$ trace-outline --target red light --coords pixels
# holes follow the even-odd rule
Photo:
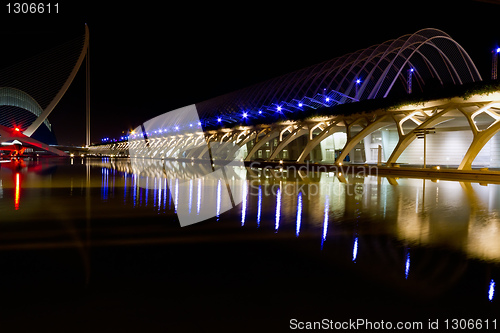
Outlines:
[[[21,130],[17,127],[16,126],[15,131],[19,131],[18,132]]]

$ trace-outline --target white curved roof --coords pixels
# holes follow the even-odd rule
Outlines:
[[[249,87],[196,104],[201,116],[207,124],[214,124],[221,115],[228,124],[241,118],[242,111],[253,117],[262,117],[277,110],[284,113],[299,111],[307,107],[331,106],[357,100],[385,98],[397,84],[407,85],[406,71],[413,68],[413,89],[423,89],[427,80],[432,79],[442,84],[460,84],[482,80],[477,68],[465,50],[447,34],[441,30],[429,28],[341,56]],[[339,39],[336,43],[343,43]]]

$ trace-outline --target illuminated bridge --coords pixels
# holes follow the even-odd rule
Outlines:
[[[403,94],[409,95],[443,86],[461,86],[481,81],[481,76],[465,50],[447,34],[435,29],[426,29],[358,51],[234,92],[190,106],[198,111],[199,118],[178,116],[188,112],[189,107],[166,113],[146,122],[131,133],[127,141],[91,147],[90,153],[109,155],[128,155],[132,157],[166,159],[173,158],[194,159],[210,159],[216,156],[233,156],[237,159],[251,160],[341,163],[348,161],[354,163],[423,164],[425,157],[427,165],[447,165],[466,170],[476,166],[499,168],[500,161],[500,93],[430,100],[414,104],[410,103],[390,107],[365,109],[363,103],[355,105],[358,101],[382,99]],[[342,106],[349,103],[356,112],[344,112]],[[418,140],[426,132],[426,140]],[[427,152],[424,157],[424,141]]]

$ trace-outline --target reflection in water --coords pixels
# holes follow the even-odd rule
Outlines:
[[[360,235],[366,233],[365,229],[373,225],[378,232],[391,235],[409,246],[440,246],[465,253],[470,257],[500,262],[500,184],[483,185],[472,183],[415,179],[350,176],[346,173],[340,177],[330,173],[293,174],[285,170],[279,173],[269,171],[238,168],[228,179],[233,179],[233,195],[239,194],[242,199],[238,219],[240,225],[247,226],[250,218],[255,221],[258,228],[272,216],[274,231],[292,226],[295,237],[303,236],[304,230],[321,230],[320,236],[323,243],[326,239],[328,228],[330,222],[354,226],[351,261],[355,261],[359,256]],[[145,167],[139,170],[140,163],[106,158],[101,160],[87,159],[87,173],[92,180],[91,186],[100,188],[102,201],[111,203],[114,198],[120,198],[120,203],[132,207],[153,207],[158,214],[183,208],[188,215],[203,215],[205,209],[213,209],[213,216],[221,217],[228,207],[226,188],[220,178],[215,181],[192,177],[191,173],[199,172],[200,167],[192,168],[190,164],[169,162],[165,168],[162,163],[160,173],[151,168],[155,161],[144,161]],[[19,172],[2,166],[0,170],[0,179],[3,198],[8,198],[6,189],[13,188],[14,209],[20,211],[37,207],[24,188],[39,189],[52,187],[71,188],[70,195],[76,195],[78,186],[86,186],[85,173],[68,177],[59,177],[53,180],[52,174],[38,174],[28,170],[41,167],[29,164]],[[32,200],[20,209],[21,184],[23,188],[23,200]],[[44,161],[46,165],[42,169],[48,170],[54,167]],[[67,164],[73,169],[78,169],[80,164]],[[99,177],[98,185],[94,183],[97,170]]]
[[[358,241],[359,237],[356,237],[354,240],[353,250],[352,259],[353,262],[356,262],[358,251]]]
[[[261,218],[262,208],[262,189],[261,185],[259,185],[258,190],[258,195],[257,212],[257,227],[260,227]]]
[[[15,191],[14,204],[15,210],[17,210],[19,209],[20,195],[20,175],[21,174],[17,173],[15,175]]]
[[[384,270],[368,266],[379,260],[392,268],[380,273],[395,276],[409,286],[421,280],[443,279],[447,276],[462,276],[464,263],[452,257],[458,254],[469,259],[479,259],[492,267],[489,277],[482,280],[480,293],[483,300],[487,289],[489,301],[495,301],[495,281],[498,270],[495,265],[500,264],[500,185],[430,180],[355,176],[323,173],[293,175],[285,170],[279,174],[269,171],[240,168],[231,171],[232,193],[242,197],[241,207],[231,209],[225,184],[220,179],[205,179],[193,177],[201,168],[191,168],[191,164],[169,162],[161,165],[160,173],[155,171],[154,161],[143,161],[148,168],[139,169],[139,163],[132,164],[127,160],[87,160],[86,168],[77,163],[65,165],[72,171],[55,178],[50,174],[37,174],[25,170],[15,171],[0,167],[0,204],[3,220],[22,218],[28,220],[34,216],[48,216],[53,209],[61,216],[85,216],[78,204],[92,188],[93,207],[99,206],[96,200],[104,204],[105,209],[92,211],[92,218],[115,216],[128,217],[134,212],[173,216],[173,211],[202,217],[206,209],[221,223],[237,225],[238,230],[263,227],[259,232],[279,232],[282,237],[290,237],[299,242],[313,237],[316,248],[319,241],[324,254],[334,253],[349,264],[356,263],[356,270],[367,266],[370,272]],[[74,197],[72,204],[59,204],[60,197],[54,195],[56,187],[65,196]],[[20,209],[21,184],[23,188],[23,204]],[[412,275],[410,279],[410,246]],[[328,235],[328,246],[323,248]],[[421,253],[429,250],[428,256]]]
[[[172,197],[173,197],[172,195],[172,191],[169,191],[169,197],[168,201],[169,205],[169,210],[173,209],[172,208],[172,200],[173,202]],[[170,189],[174,188],[173,185],[173,178],[170,178],[169,181],[169,187]]]
[[[123,203],[126,203],[127,193],[128,187],[129,189],[128,182],[128,178],[129,178],[127,174],[124,174],[124,178],[123,176],[124,182],[124,187],[123,191],[124,189]],[[83,159],[82,160],[83,162]]]
[[[495,291],[495,281],[492,279],[490,282],[488,294],[488,297],[489,301],[492,301],[494,297]]]
[[[247,206],[247,191],[248,187],[246,183],[247,182],[242,182],[242,204],[241,221],[241,225],[244,226],[245,222]]]
[[[167,195],[169,195],[169,192],[167,186],[167,179],[164,179],[163,182],[163,190],[164,188],[163,195],[163,205],[164,209],[166,209],[167,201]]]
[[[133,181],[133,201],[134,207],[137,206],[137,194],[138,190],[137,175],[135,174],[132,175]]]
[[[221,209],[221,181],[222,180],[218,179],[217,184],[217,202],[216,215],[218,222],[219,220]]]
[[[325,197],[324,211],[323,228],[321,244],[321,249],[323,249],[323,245],[327,235],[328,230],[329,212],[329,198],[327,194]]]
[[[296,237],[298,237],[300,233],[301,222],[302,216],[302,193],[300,190],[297,196],[297,207],[296,226]]]
[[[190,179],[189,182],[189,194],[188,207],[188,211],[190,215],[191,213],[192,206],[193,188],[193,179]]]
[[[175,180],[175,197],[174,202],[175,212],[176,214],[178,210],[179,190],[179,180],[177,177]]]
[[[351,260],[359,257],[359,239],[355,240],[372,221],[376,221],[378,231],[393,235],[402,242],[411,246],[442,246],[463,252],[472,257],[500,262],[500,185],[492,184],[485,186],[473,183],[415,179],[398,179],[369,176],[365,177],[345,173],[341,176],[330,173],[293,174],[285,170],[279,173],[269,170],[238,169],[239,177],[250,181],[235,183],[234,192],[240,192],[242,200],[238,219],[240,225],[246,226],[250,217],[256,220],[257,228],[272,213],[275,232],[293,220],[295,237],[302,236],[305,224],[321,228],[321,241],[325,242],[329,222],[353,221],[360,227],[353,230],[354,237]],[[130,187],[121,193],[131,195],[134,206],[147,206],[153,203],[159,213],[174,208],[177,213],[181,205],[190,214],[202,215],[205,209],[213,207],[213,215],[220,219],[223,213],[229,209],[225,184],[219,178],[211,186],[209,181],[192,177],[198,173],[201,167],[192,167],[190,163],[164,162],[158,172],[148,168],[158,162],[144,160],[143,170],[138,162],[105,159],[100,160],[89,160],[102,174],[103,200],[107,199],[112,191],[108,168],[123,172],[121,187]],[[149,182],[153,179],[157,192],[153,201],[146,197],[149,191],[142,188],[139,179]],[[185,179],[185,197],[180,198],[182,180]],[[268,198],[274,197],[274,207],[270,207]],[[167,185],[174,190],[167,192]],[[127,174],[132,176],[129,182]]]
[[[101,187],[101,196],[105,202],[108,198],[109,184],[109,174],[110,170],[105,168],[104,167],[101,171],[102,176]]]
[[[405,278],[408,279],[409,272],[410,270],[410,254],[409,250],[407,250],[405,266]]]
[[[197,181],[197,214],[199,217],[201,206],[201,192],[202,194],[201,185],[201,180],[200,177]]]
[[[279,187],[276,193],[276,202],[275,221],[275,231],[278,231],[280,225],[281,207],[281,182]]]

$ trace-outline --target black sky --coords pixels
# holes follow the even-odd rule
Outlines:
[[[283,2],[279,4],[248,2],[197,3],[155,2],[150,1],[114,3],[73,1],[59,4],[59,14],[8,14],[6,7],[0,9],[0,34],[2,48],[0,52],[0,68],[35,54],[40,50],[57,45],[82,33],[84,24],[90,27],[92,134],[92,141],[96,142],[105,136],[120,136],[121,131],[132,128],[157,115],[186,105],[199,102],[295,70],[428,27],[437,28],[446,32],[466,49],[485,79],[490,77],[491,49],[498,45],[500,36],[500,5],[469,0],[451,1],[371,1]],[[84,73],[81,69],[73,84],[49,118],[60,144],[83,144],[85,139],[84,129],[85,107]]]

